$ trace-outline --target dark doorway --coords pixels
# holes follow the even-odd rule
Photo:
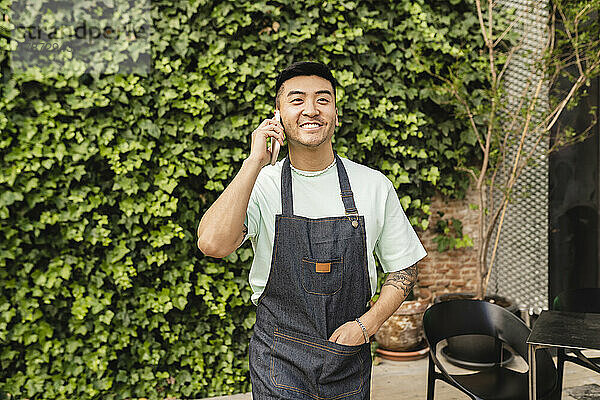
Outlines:
[[[563,290],[586,287],[600,287],[599,254],[600,227],[599,222],[600,205],[598,192],[600,188],[599,176],[600,154],[599,126],[596,125],[586,140],[563,149],[550,155],[549,166],[549,302]],[[562,126],[571,126],[579,133],[588,128],[592,120],[590,110],[596,110],[600,102],[599,81],[597,78],[590,88],[590,94],[575,108],[562,114],[558,130]]]

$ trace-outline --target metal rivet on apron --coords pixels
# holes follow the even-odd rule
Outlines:
[[[359,224],[358,218],[359,218],[358,214],[350,214],[348,212],[346,216],[351,223],[351,224],[355,229],[358,228]],[[351,216],[356,216],[356,219],[352,219]]]

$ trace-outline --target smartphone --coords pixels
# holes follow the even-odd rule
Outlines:
[[[280,144],[277,140],[277,139],[272,137],[271,140],[271,165],[275,165],[277,161],[280,148]],[[275,110],[275,118],[281,125],[281,119],[280,115],[279,110]]]

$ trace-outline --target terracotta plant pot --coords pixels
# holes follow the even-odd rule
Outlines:
[[[395,361],[411,361],[420,359],[426,357],[429,351],[429,347],[425,344],[421,349],[410,351],[395,351],[385,350],[381,348],[377,348],[376,352],[378,356],[384,359]]]
[[[403,351],[412,350],[418,347],[424,337],[422,322],[423,315],[425,311],[431,303],[432,295],[430,291],[426,289],[414,289],[416,300],[404,301],[402,304],[394,313],[380,328],[375,335],[375,339],[380,347],[386,350],[395,351]]]

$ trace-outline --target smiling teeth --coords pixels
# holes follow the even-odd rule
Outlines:
[[[317,124],[303,124],[302,127],[307,128],[311,128],[318,127],[321,125]]]

